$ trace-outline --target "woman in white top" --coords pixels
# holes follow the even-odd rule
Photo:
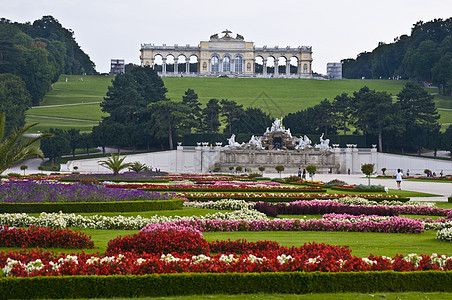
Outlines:
[[[401,190],[401,187],[400,186],[402,181],[403,173],[402,174],[400,169],[398,169],[396,174],[395,174],[397,186],[398,189]]]

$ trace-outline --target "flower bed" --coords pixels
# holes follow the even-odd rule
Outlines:
[[[410,198],[406,198],[395,195],[383,195],[379,194],[375,195],[369,195],[361,194],[357,195],[337,194],[308,194],[286,193],[263,193],[259,192],[249,193],[229,193],[219,192],[201,193],[179,192],[176,193],[177,197],[182,197],[191,200],[204,201],[226,199],[224,198],[233,199],[271,202],[292,201],[300,199],[306,200],[323,199],[334,199],[348,197],[356,197],[363,198],[375,201],[394,200],[408,202]]]
[[[288,203],[279,203],[275,204],[264,202],[257,202],[254,208],[259,211],[271,216],[275,218],[274,212],[276,209],[277,214],[288,215],[314,215],[330,213],[345,213],[355,215],[359,215],[363,214],[368,215],[393,216],[402,215],[417,215],[440,216],[444,216],[447,218],[452,219],[452,209],[445,209],[436,207],[426,206],[402,205],[352,205],[340,203],[338,201],[330,200],[313,200],[305,201],[301,200]]]
[[[156,215],[149,218],[144,218],[140,216],[134,217],[125,217],[120,215],[112,217],[100,215],[85,216],[73,214],[60,213],[42,213],[38,216],[32,216],[24,213],[4,214],[0,214],[0,224],[7,224],[10,226],[32,226],[32,225],[45,227],[58,228],[76,227],[94,229],[111,229],[134,230],[139,230],[150,223],[162,223],[182,220],[201,219],[212,219],[243,220],[248,221],[255,220],[269,220],[264,214],[253,210],[245,209],[232,212],[220,212],[203,216],[180,217],[180,216],[169,217]]]
[[[238,220],[210,219],[194,219],[174,221],[172,226],[190,226],[202,232],[229,231],[336,231],[359,232],[403,233],[422,233],[424,229],[423,223],[418,220],[402,217],[388,217],[362,216],[358,219],[346,218],[342,216],[341,218],[332,219],[330,217],[318,219],[283,219],[261,220],[254,220],[250,221]],[[142,229],[143,233],[153,228],[153,224],[149,224]]]
[[[168,182],[169,180],[166,172],[142,171],[144,172],[126,172],[118,174],[84,174],[68,175],[60,178],[60,181],[65,181],[70,182],[79,181],[86,178],[90,178],[95,179],[99,181],[126,182]]]
[[[21,228],[10,228],[6,225],[1,227],[0,228],[0,247],[21,247],[25,248],[30,247],[42,247],[47,248],[51,247],[62,248],[75,248],[79,249],[86,248],[93,248],[94,244],[86,234],[82,232],[75,232],[69,229],[55,229],[38,227],[32,226],[27,229]]]
[[[168,254],[140,253],[133,253],[129,252],[107,256],[81,253],[76,255],[58,254],[41,250],[5,252],[0,253],[0,266],[6,276],[23,277],[46,276],[100,275],[134,275],[176,273],[231,273],[290,272],[300,271],[305,272],[352,272],[393,270],[393,271],[452,270],[452,258],[445,256],[411,254],[407,256],[398,255],[392,258],[388,257],[371,255],[367,258],[352,256],[347,248],[314,243],[288,249],[280,246],[276,249],[272,243],[273,249],[267,250],[254,249],[241,242],[246,250],[233,253],[212,255],[200,254],[196,255],[177,253]],[[233,247],[224,244],[230,244],[225,241],[222,248],[233,249]]]
[[[147,200],[165,200],[174,198],[174,194],[170,193],[161,193],[142,190],[107,188],[101,185],[86,185],[78,183],[70,184],[34,181],[21,181],[19,182],[5,182],[0,185],[0,202],[7,203],[17,203],[70,202],[101,202]]]
[[[227,192],[231,191],[238,192],[265,192],[294,193],[298,192],[302,193],[309,192],[323,192],[327,191],[319,187],[288,187],[274,186],[276,185],[269,186],[262,184],[257,184],[254,182],[244,182],[240,183],[236,182],[228,182],[226,183],[219,181],[214,182],[210,181],[202,184],[173,184],[169,185],[149,184],[103,184],[107,187],[112,188],[122,188],[145,189],[156,191],[172,191],[179,192],[177,191],[192,192],[208,192],[212,191],[217,192]]]
[[[452,227],[448,227],[450,228],[444,228],[437,231],[437,239],[442,241],[451,242],[452,242]]]

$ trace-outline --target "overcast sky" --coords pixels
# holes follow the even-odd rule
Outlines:
[[[109,72],[111,58],[123,58],[128,63],[139,64],[139,51],[141,43],[192,45],[198,45],[201,40],[208,40],[211,35],[227,29],[231,30],[233,36],[238,33],[244,36],[246,41],[253,41],[258,48],[264,45],[271,47],[276,45],[283,47],[312,46],[313,56],[313,71],[325,74],[327,62],[337,62],[345,58],[354,58],[363,51],[372,51],[380,41],[387,43],[393,42],[395,37],[410,33],[413,24],[420,20],[425,22],[438,18],[452,18],[451,0],[312,0],[260,1],[242,0],[218,1],[214,0],[193,0],[189,1],[175,0],[35,0],[3,0],[0,6],[0,16],[18,22],[31,22],[45,15],[52,15],[65,27],[74,31],[77,42],[96,64],[97,72]]]

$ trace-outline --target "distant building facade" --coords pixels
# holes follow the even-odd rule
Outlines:
[[[211,35],[209,41],[201,41],[197,47],[188,45],[182,46],[177,45],[169,46],[165,44],[158,46],[151,44],[142,44],[140,51],[141,66],[150,66],[157,70],[161,76],[203,76],[260,77],[297,78],[312,78],[312,47],[305,46],[280,48],[276,46],[271,48],[266,46],[260,47],[255,47],[253,42],[247,42],[242,35],[237,34],[235,38],[230,35],[231,31],[225,30],[222,38],[217,34]]]
[[[342,79],[342,63],[334,62],[336,63],[327,63],[327,75],[328,79]]]
[[[111,59],[111,64],[110,73],[108,74],[115,76],[121,73],[125,73],[125,61],[122,59]]]

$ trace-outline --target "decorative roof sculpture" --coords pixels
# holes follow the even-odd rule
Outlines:
[[[244,37],[242,35],[238,34],[237,33],[236,38],[233,38],[230,34],[233,32],[225,28],[225,30],[220,33],[224,33],[224,36],[220,38],[218,34],[217,33],[210,36],[210,41],[216,41],[227,40],[231,40],[244,41]]]

